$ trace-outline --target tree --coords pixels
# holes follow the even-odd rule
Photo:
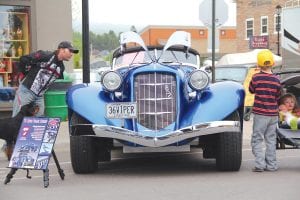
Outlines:
[[[74,68],[82,68],[79,66],[81,66],[81,62],[79,61],[81,61],[82,53],[82,34],[78,32],[73,32],[73,42],[74,48],[75,46],[78,50],[79,48],[79,52],[78,54],[74,54],[73,63],[74,61]]]
[[[93,49],[96,49],[100,51],[106,50],[111,51],[117,48],[119,44],[119,37],[114,31],[110,30],[108,33],[98,34],[91,32],[89,34],[89,38],[90,42],[93,46]],[[73,43],[75,47],[79,49],[79,54],[75,54],[74,57],[74,68],[81,68],[82,64],[81,65],[82,51],[82,34],[79,32],[73,32]],[[111,55],[105,58],[106,60],[111,58]]]
[[[89,35],[90,37],[90,41],[93,45],[93,48],[100,50],[98,51],[104,50],[108,50],[110,51],[114,49],[118,46],[119,40],[118,42],[118,38],[114,31],[110,30],[108,33],[100,34],[99,35],[92,32],[91,31]]]

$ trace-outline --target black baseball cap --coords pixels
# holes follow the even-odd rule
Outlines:
[[[58,49],[62,48],[66,48],[70,50],[70,52],[77,54],[79,51],[78,49],[74,48],[72,44],[69,42],[67,41],[63,41],[59,43],[58,48]]]

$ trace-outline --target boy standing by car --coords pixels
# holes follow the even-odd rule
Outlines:
[[[278,121],[278,101],[280,97],[281,92],[281,88],[280,81],[278,77],[272,73],[272,67],[274,63],[273,53],[269,50],[263,50],[258,53],[257,58],[257,65],[261,71],[253,76],[249,86],[249,91],[255,95],[254,103],[253,108],[253,131],[251,141],[252,151],[255,157],[255,166],[253,169],[254,172],[272,171],[276,171],[278,168],[276,158],[276,128]],[[263,153],[263,142],[265,142],[266,149]]]

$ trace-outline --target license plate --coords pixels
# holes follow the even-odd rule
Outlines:
[[[110,103],[106,104],[106,118],[137,118],[137,103],[135,102],[122,102],[120,103]]]

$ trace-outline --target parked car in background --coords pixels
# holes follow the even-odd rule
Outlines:
[[[101,78],[101,74],[105,71],[111,70],[110,69],[110,67],[100,67],[102,68],[94,69],[90,69],[90,83],[94,83],[96,82],[100,83]],[[74,69],[73,72],[69,73],[70,76],[73,80],[73,84],[78,84],[83,83],[83,70],[81,69]]]
[[[254,95],[249,92],[249,84],[251,80],[253,75],[258,72],[259,72],[259,69],[253,64],[238,64],[234,65],[219,65],[215,67],[215,78],[216,82],[225,81],[234,81],[239,83],[243,85],[244,86],[246,97],[245,95],[244,105],[245,109],[244,110],[244,120],[248,121],[249,119],[250,121],[250,116],[252,111],[252,107],[254,102]]]
[[[96,59],[90,63],[90,69],[94,70],[92,69],[96,69],[95,70],[102,68],[109,67],[109,66],[106,61],[105,61],[101,59]]]
[[[211,83],[208,75],[204,70],[200,70],[200,56],[198,52],[190,47],[191,43],[190,33],[178,31],[171,35],[165,46],[146,46],[141,38],[137,33],[131,32],[122,33],[120,37],[120,48],[114,52],[112,70],[102,73],[101,84],[80,84],[72,86],[67,92],[66,98],[68,109],[71,159],[72,167],[75,173],[91,173],[97,170],[98,162],[111,161],[111,153],[115,140],[122,145],[123,153],[172,152],[181,152],[190,151],[192,147],[203,148],[203,158],[215,158],[217,170],[228,171],[236,171],[240,169],[242,153],[243,117],[243,105],[245,93],[242,85],[233,81],[227,81],[215,83]],[[193,145],[196,141],[197,145]]]

